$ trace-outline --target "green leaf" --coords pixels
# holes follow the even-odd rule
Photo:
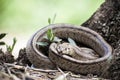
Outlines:
[[[43,46],[43,47],[48,45],[48,43],[46,42],[36,42],[37,45]]]
[[[51,29],[48,29],[47,32],[47,37],[50,41],[51,33]]]
[[[53,32],[52,29],[48,29],[47,32],[47,37],[50,42],[52,42],[54,40],[54,36],[55,37]]]
[[[68,41],[71,45],[76,46],[77,45],[75,41],[71,38],[68,38]]]
[[[5,45],[5,42],[0,42],[0,45]]]
[[[48,18],[48,23],[51,24],[51,18]]]
[[[0,35],[0,39],[4,38],[5,37],[7,33],[1,33]]]
[[[54,37],[54,40],[52,41],[57,42],[61,42],[63,40],[57,37]]]

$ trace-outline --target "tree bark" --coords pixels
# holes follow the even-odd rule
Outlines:
[[[110,43],[114,48],[118,47],[118,44],[116,44],[120,39],[120,1],[118,0],[106,0],[101,6],[91,17],[91,18],[81,25],[84,26],[88,27],[96,31],[102,35],[105,39],[106,41],[107,39],[108,43]]]
[[[105,0],[105,1],[100,7],[87,21],[82,24],[82,26],[88,27],[88,28],[92,29],[100,34],[114,49],[114,53],[113,53],[116,57],[115,61],[114,62],[110,67],[108,70],[109,70],[109,78],[110,76],[112,80],[114,79],[115,80],[119,80],[120,78],[120,57],[119,59],[120,55],[120,0]]]

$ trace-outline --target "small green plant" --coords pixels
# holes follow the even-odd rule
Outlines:
[[[16,38],[13,38],[13,42],[12,46],[8,45],[3,41],[0,41],[0,45],[6,45],[6,48],[8,52],[12,53],[12,52],[17,41]],[[7,34],[8,33],[1,33],[0,36],[0,40],[4,38]]]
[[[5,37],[7,33],[1,33],[0,36],[0,40],[4,38]],[[4,41],[0,41],[0,45],[5,45],[5,42]]]
[[[61,39],[60,39],[54,35],[54,33],[52,29],[48,29],[46,33],[47,35],[48,36],[43,37],[49,41],[47,42],[37,42],[35,43],[41,46],[48,46],[50,43],[55,42],[59,42],[63,40]],[[49,24],[53,24],[56,18],[56,13],[53,18],[54,19],[48,18],[48,22]]]
[[[59,42],[63,40],[55,36],[52,29],[48,29],[46,34],[48,35],[45,37],[43,37],[49,41],[47,42],[37,42],[36,44],[40,45],[41,46],[48,46],[50,43],[55,42]]]
[[[10,45],[8,45],[6,44],[7,51],[11,53],[12,53],[13,50],[17,41],[17,39],[15,38],[13,38],[13,42],[12,46]]]

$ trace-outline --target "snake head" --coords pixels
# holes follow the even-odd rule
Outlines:
[[[73,46],[68,43],[60,43],[62,44],[57,44],[56,50],[57,50],[59,54],[64,55],[66,55],[71,56],[75,54],[75,49],[74,51]]]

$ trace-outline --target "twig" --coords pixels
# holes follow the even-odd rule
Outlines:
[[[62,73],[63,74],[65,74],[64,71],[63,71],[57,66],[58,71]]]
[[[46,72],[46,73],[53,72],[57,72],[59,70],[46,70],[34,68],[29,68],[31,67],[27,68],[35,71]]]
[[[29,70],[37,71],[42,72],[48,73],[51,72],[57,72],[59,70],[47,70],[35,68],[27,67],[28,71]],[[24,66],[17,65],[8,63],[4,63],[5,65],[13,67],[19,69],[25,69],[26,67]]]
[[[11,72],[8,68],[6,64],[4,64],[4,66],[8,74],[11,75]]]

